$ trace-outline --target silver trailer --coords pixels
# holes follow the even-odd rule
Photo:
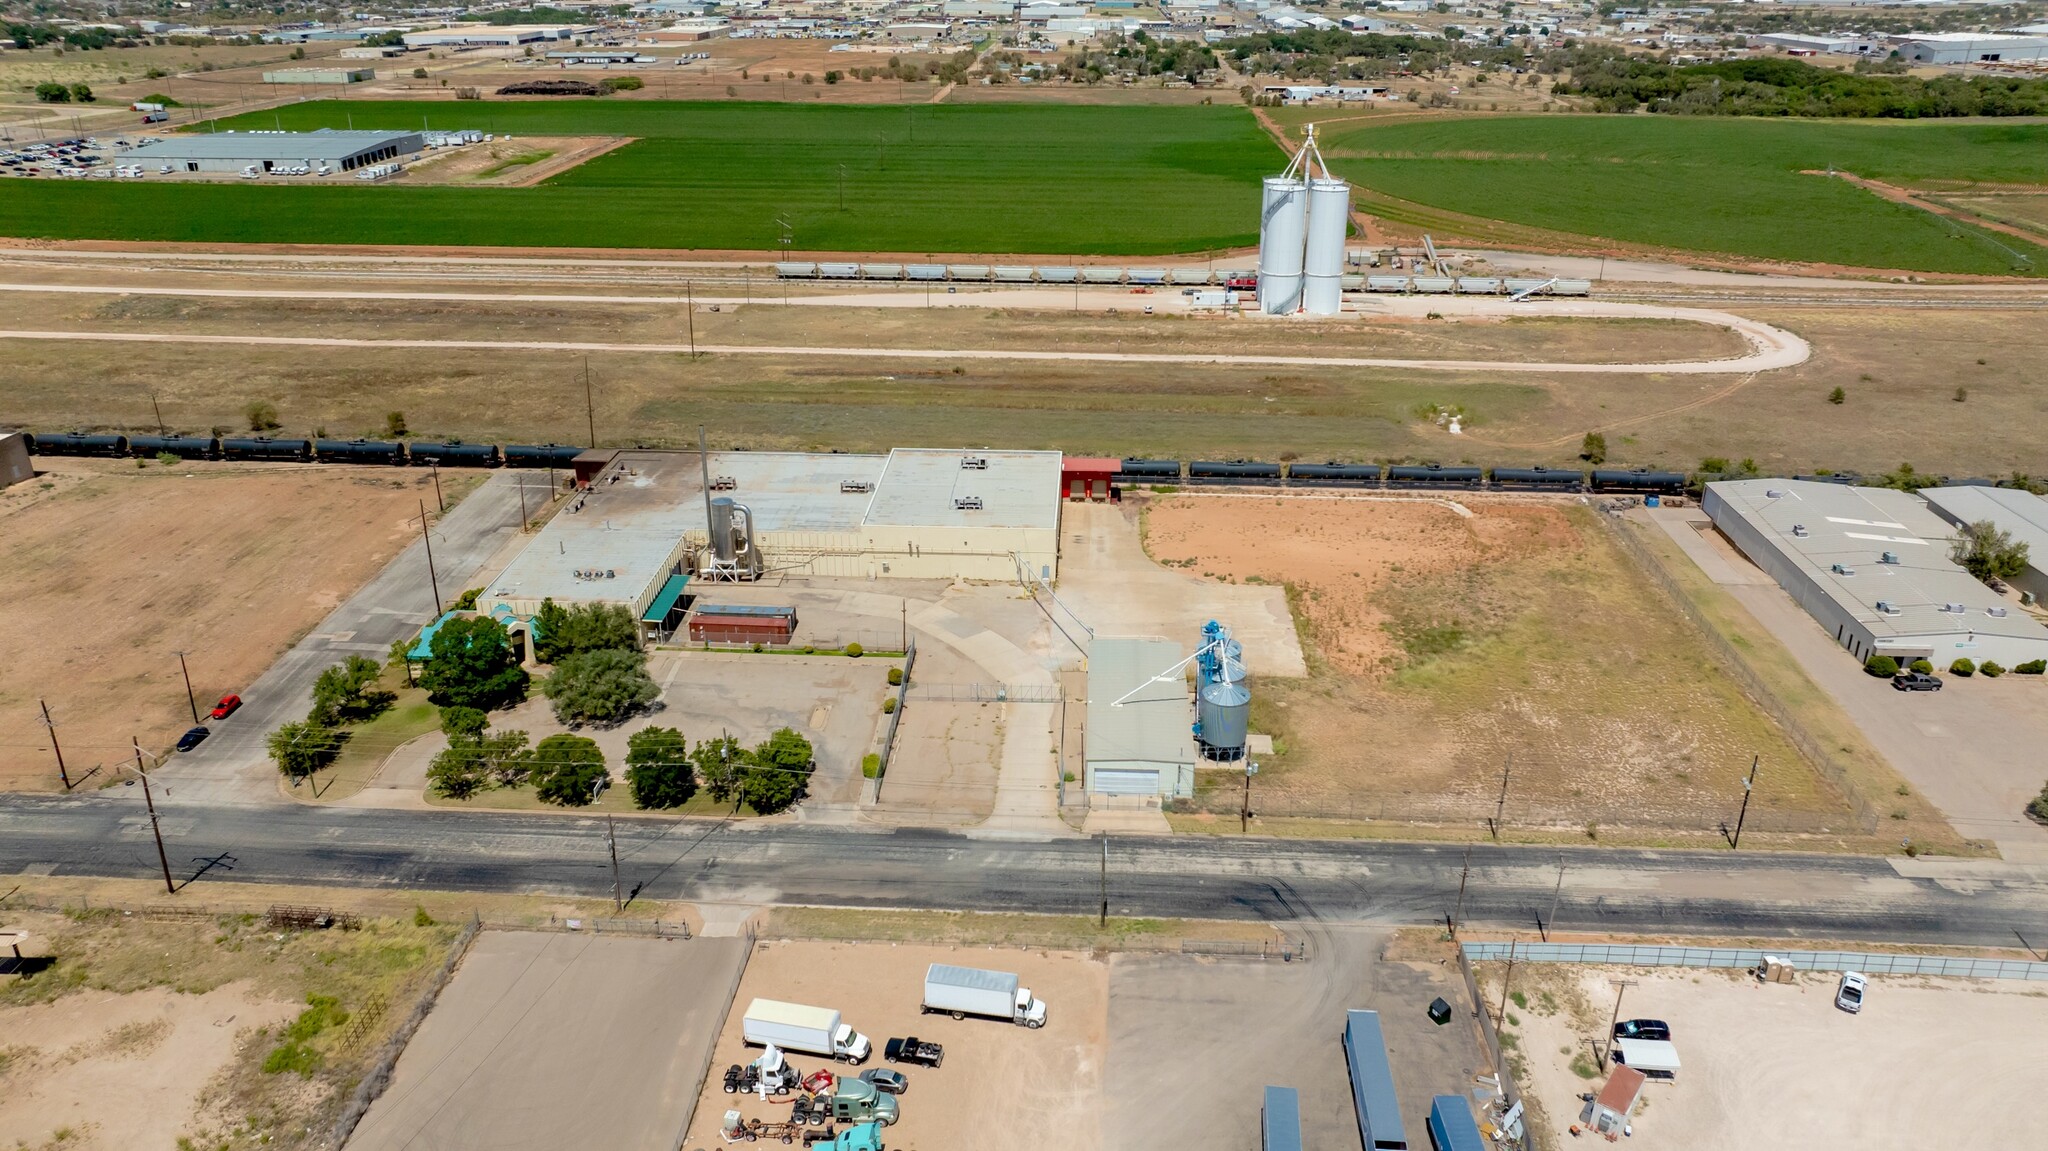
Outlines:
[[[1072,284],[1078,282],[1080,274],[1078,269],[1070,266],[1062,267],[1053,267],[1039,266],[1036,271],[1039,282],[1051,284]]]
[[[817,265],[809,262],[779,262],[775,264],[776,275],[780,278],[814,278],[817,273]]]
[[[1406,293],[1411,285],[1408,276],[1380,275],[1367,276],[1366,287],[1369,292],[1396,293]]]

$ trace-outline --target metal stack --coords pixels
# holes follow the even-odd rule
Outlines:
[[[1281,175],[1263,180],[1258,285],[1259,308],[1268,315],[1286,315],[1299,311],[1314,315],[1336,315],[1340,309],[1350,212],[1349,185],[1329,172],[1316,144],[1314,124],[1310,124],[1304,144]]]
[[[1226,626],[1211,619],[1202,628],[1203,643],[1197,655],[1197,720],[1194,733],[1202,754],[1212,760],[1235,761],[1245,757],[1248,732],[1250,693],[1246,684],[1241,645]]]

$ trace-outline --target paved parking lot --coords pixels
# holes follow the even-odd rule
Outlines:
[[[1332,929],[1311,940],[1311,960],[1300,963],[1119,954],[1112,960],[1110,986],[1110,1053],[1105,1080],[1104,1146],[1124,1151],[1239,1151],[1259,1146],[1262,1089],[1270,1084],[1299,1090],[1305,1144],[1327,1151],[1360,1151],[1361,1142],[1341,1039],[1347,1008],[1380,1011],[1410,1147],[1428,1147],[1424,1125],[1432,1095],[1468,1092],[1483,1064],[1483,1052],[1467,1010],[1459,1010],[1450,1024],[1439,1028],[1426,1017],[1426,1006],[1439,994],[1457,1006],[1469,1003],[1456,969],[1380,961],[1390,933],[1366,929]]]
[[[697,1087],[724,1016],[727,992],[746,951],[742,939],[653,940],[560,933],[483,933],[398,1061],[392,1080],[347,1144],[351,1151],[556,1149],[573,1147],[671,1151],[691,1117]]]

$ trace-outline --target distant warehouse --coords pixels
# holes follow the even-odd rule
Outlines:
[[[2026,569],[2005,581],[2037,602],[2048,602],[2048,500],[2021,489],[1978,486],[1957,486],[1925,489],[1920,492],[1937,514],[1954,525],[1962,525],[1988,521],[2028,548]]]
[[[1897,51],[1903,59],[1916,63],[1946,65],[2048,61],[2048,36],[1996,35],[1962,32],[1917,34],[1896,38]]]
[[[416,154],[425,148],[420,132],[320,130],[312,132],[232,132],[172,137],[137,147],[121,155],[124,161],[145,165],[167,165],[177,171],[236,173],[253,166],[264,172],[301,165],[347,171]]]
[[[1805,481],[1756,479],[1708,484],[1701,504],[1718,529],[1749,559],[1773,577],[1837,642],[1859,659],[1886,654],[1902,661],[1924,657],[1944,669],[1954,659],[1995,660],[2007,666],[2048,657],[2048,631],[1948,558],[1953,529],[1918,497],[1906,492]]]
[[[351,68],[304,68],[267,71],[262,74],[264,82],[275,84],[326,84],[339,85],[368,82],[375,79],[374,68],[355,67]]]

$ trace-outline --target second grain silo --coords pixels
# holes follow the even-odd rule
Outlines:
[[[1335,315],[1340,311],[1342,278],[1350,208],[1348,184],[1330,174],[1316,144],[1314,125],[1310,124],[1304,144],[1281,175],[1263,180],[1258,291],[1261,311],[1280,316],[1301,311],[1317,315]]]

